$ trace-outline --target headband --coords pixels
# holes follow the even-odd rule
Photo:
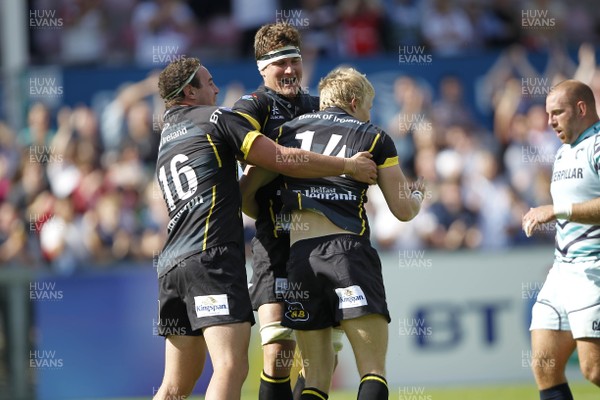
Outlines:
[[[267,53],[257,59],[257,65],[260,72],[270,64],[276,61],[287,58],[293,58],[297,57],[301,58],[300,52],[298,48],[294,46],[286,46]]]
[[[165,100],[169,100],[173,98],[179,94],[183,89],[184,87],[190,83],[196,74],[199,69],[200,69],[201,65],[199,65],[193,72],[187,80],[179,87],[170,93],[165,97]]]

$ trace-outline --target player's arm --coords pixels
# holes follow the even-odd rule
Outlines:
[[[530,209],[524,216],[522,220],[522,226],[524,231],[528,237],[532,235],[535,228],[541,224],[558,219],[562,219],[584,224],[596,225],[600,225],[600,197],[580,203],[545,205]]]
[[[600,198],[596,198],[585,202],[572,204],[572,208],[571,215],[569,219],[571,221],[586,224],[596,225],[600,225]]]
[[[376,183],[377,177],[377,169],[375,163],[369,159],[373,156],[367,152],[356,153],[352,158],[342,158],[331,156],[327,156],[295,148],[284,147],[280,145],[263,135],[259,135],[253,138],[250,149],[245,152],[245,160],[249,163],[288,176],[298,178],[316,178],[346,174],[358,181],[370,184]]]
[[[255,198],[256,193],[259,188],[267,184],[277,177],[277,173],[269,171],[259,167],[255,167],[248,165],[245,170],[244,174],[240,180],[240,188],[242,195],[242,211],[251,218],[256,219],[258,215],[258,205]]]
[[[224,139],[229,142],[232,147],[239,149],[239,156],[248,163],[288,176],[298,178],[314,178],[346,174],[358,181],[370,184],[375,183],[377,178],[377,169],[375,163],[370,160],[371,154],[367,152],[356,153],[352,158],[340,158],[332,156],[327,156],[295,148],[287,148],[278,144],[253,128],[247,119],[238,113],[228,111],[224,109],[216,109],[210,117],[210,121],[216,125],[222,133]]]
[[[391,211],[396,218],[401,221],[408,221],[414,218],[420,210],[423,199],[423,184],[420,180],[415,184],[411,184],[404,175],[398,163],[391,161],[392,165],[380,167],[378,174],[378,184]]]

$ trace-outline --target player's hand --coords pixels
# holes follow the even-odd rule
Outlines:
[[[375,184],[377,181],[377,165],[371,160],[372,154],[365,151],[356,154],[351,158],[346,160],[349,165],[348,167],[349,171],[345,171],[346,174],[351,176],[358,181],[369,184]]]
[[[555,219],[554,211],[554,207],[551,205],[546,205],[535,208],[531,208],[523,217],[522,222],[522,228],[528,238],[532,235],[535,228],[544,223],[551,221]]]
[[[411,196],[415,197],[419,199],[420,203],[424,200],[426,187],[425,182],[423,177],[419,177],[416,181],[412,182],[410,185]]]
[[[411,183],[410,188],[411,192],[418,191],[419,191],[424,194],[426,189],[426,187],[425,182],[423,177],[419,177],[417,180]]]

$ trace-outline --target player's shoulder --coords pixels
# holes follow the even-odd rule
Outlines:
[[[301,96],[302,100],[311,108],[315,111],[319,110],[319,107],[320,97],[311,95],[308,93],[302,93]]]
[[[249,107],[253,107],[268,104],[270,100],[269,95],[265,89],[261,87],[254,91],[243,95],[234,103],[233,109],[244,109]]]
[[[596,132],[598,133],[593,134],[590,138],[588,146],[588,153],[592,158],[596,160],[596,159],[600,158],[600,132]]]

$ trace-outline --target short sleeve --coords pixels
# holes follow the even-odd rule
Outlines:
[[[256,93],[241,96],[235,103],[232,108],[232,110],[241,115],[253,126],[254,130],[262,131],[262,123],[266,120],[268,113],[267,107],[263,106],[259,97]]]
[[[596,135],[594,139],[595,140],[594,142],[592,158],[592,165],[596,174],[596,175],[600,175],[600,135]]]
[[[373,160],[379,169],[393,166],[399,164],[399,161],[395,144],[389,135],[383,131],[380,131],[375,137],[369,150],[373,155]]]
[[[263,134],[254,128],[246,118],[237,113],[225,108],[221,108],[214,111],[210,119],[211,123],[215,124],[220,137],[234,149],[236,150],[236,155],[245,160],[255,139]]]

